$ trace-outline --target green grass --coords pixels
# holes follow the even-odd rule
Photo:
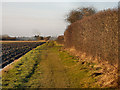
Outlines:
[[[17,62],[13,65],[12,69],[9,69],[8,72],[4,72],[2,75],[2,79],[3,89],[4,87],[13,88],[24,87],[24,83],[28,82],[29,78],[34,72],[37,67],[37,66],[40,61],[40,53],[41,55],[39,48],[41,49],[45,46],[43,44],[42,46],[38,46],[36,49],[32,50],[26,54]]]
[[[67,73],[68,78],[69,76],[70,82],[70,87],[83,88],[96,88],[100,87],[96,84],[95,84],[97,80],[97,77],[93,77],[91,76],[93,72],[97,71],[95,67],[94,69],[94,65],[96,65],[94,63],[90,63],[86,62],[83,64],[82,65],[82,61],[78,61],[78,59],[74,56],[70,56],[72,55],[68,54],[68,52],[64,51],[59,53],[60,55],[60,57],[62,61],[66,68],[68,72]]]
[[[12,69],[11,67],[7,72],[4,72],[2,76],[2,80],[3,88],[23,88],[27,87],[32,88],[41,88],[39,87],[48,88],[62,87],[77,88],[89,88],[100,87],[96,84],[97,77],[94,77],[90,75],[95,71],[98,71],[94,67],[95,64],[86,62],[83,64],[82,65],[82,61],[78,61],[78,58],[69,54],[68,52],[60,50],[62,46],[58,45],[57,45],[53,42],[48,42],[44,44],[40,46],[39,46],[33,50],[32,50],[25,55],[18,61],[12,65]]]

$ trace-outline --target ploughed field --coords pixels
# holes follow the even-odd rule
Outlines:
[[[44,43],[45,42],[6,42],[4,43],[5,42],[1,43],[0,50],[0,59],[3,59],[1,61],[3,62],[0,62],[0,67],[4,68],[4,67],[14,61],[14,60],[19,58],[26,53],[36,47]]]

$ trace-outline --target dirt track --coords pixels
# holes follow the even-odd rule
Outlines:
[[[58,57],[57,53],[48,51],[47,52],[43,52],[43,54],[41,64],[40,64],[43,70],[44,74],[43,76],[44,76],[42,80],[41,81],[44,85],[44,87],[46,87],[53,88],[51,87],[58,88],[62,88],[69,87],[68,78],[66,74],[66,71],[63,65],[60,60],[59,55]]]
[[[26,86],[28,87],[30,86],[32,88],[65,88],[69,87],[69,80],[66,74],[67,71],[66,70],[64,67],[64,66],[61,61],[59,56],[58,53],[57,54],[54,50],[50,50],[51,49],[47,50],[43,50],[41,53],[41,55],[40,60],[41,60],[38,67],[36,68],[35,72],[29,80],[27,84],[26,82]],[[33,81],[34,79],[34,83]]]

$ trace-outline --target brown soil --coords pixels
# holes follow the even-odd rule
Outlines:
[[[0,75],[5,72],[9,70],[9,69],[13,67],[13,64],[21,59],[21,56],[20,58],[15,60],[10,64],[9,64],[3,68],[0,72]]]

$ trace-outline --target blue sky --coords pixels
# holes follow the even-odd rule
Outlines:
[[[91,6],[95,7],[98,11],[101,10],[110,8],[114,8],[118,6],[117,0],[115,1],[117,2],[79,2],[75,1],[77,2],[4,2],[2,4],[2,34],[7,34],[13,36],[32,36],[39,33],[44,36],[48,36],[49,35],[53,36],[62,35],[64,32],[68,24],[66,23],[64,19],[66,15],[71,9],[75,9],[79,7],[86,7]]]

